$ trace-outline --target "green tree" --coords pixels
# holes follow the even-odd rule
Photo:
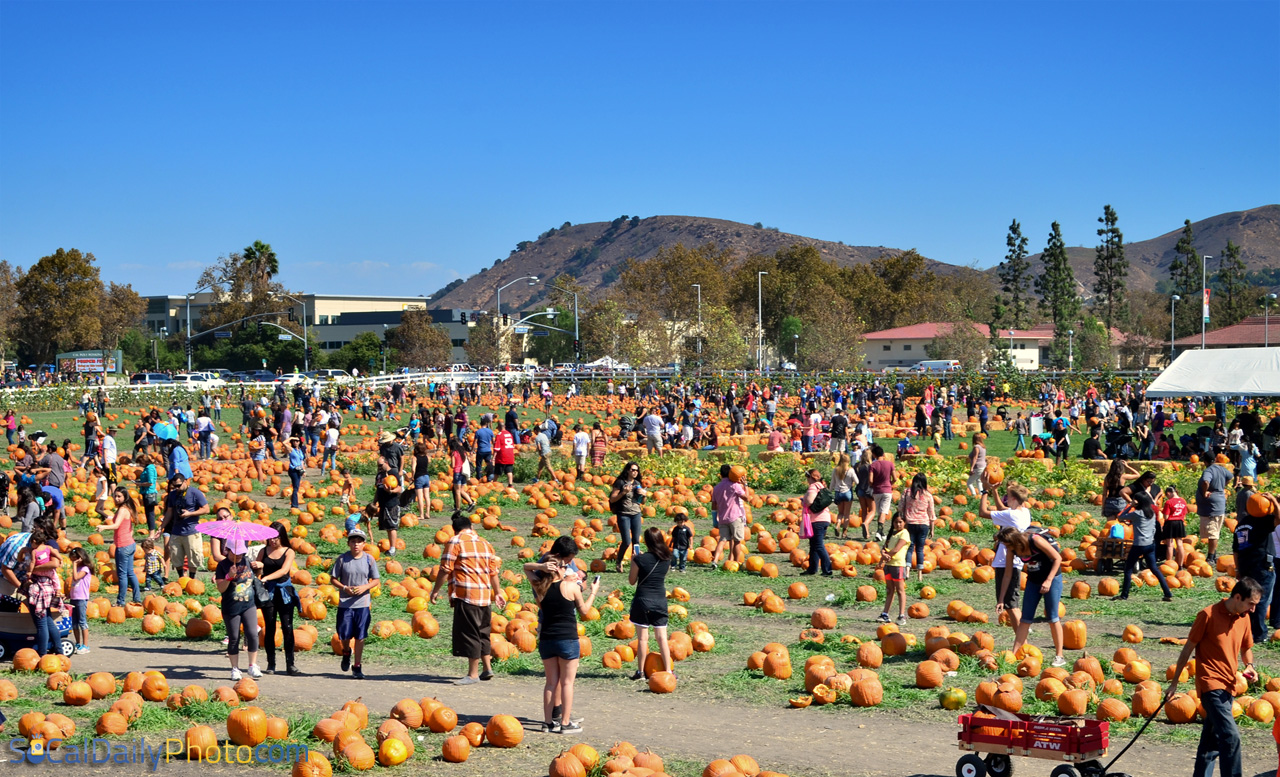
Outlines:
[[[654,256],[645,260],[627,259],[617,286],[620,300],[627,311],[635,316],[641,332],[643,347],[648,359],[660,358],[650,363],[665,364],[674,360],[686,339],[694,335],[697,324],[698,290],[693,285],[700,284],[703,309],[727,304],[727,282],[734,256],[731,251],[719,249],[713,242],[692,249],[679,244],[661,248]]]
[[[288,290],[275,279],[280,267],[278,257],[268,244],[257,241],[242,252],[220,257],[211,265],[203,270],[198,280],[198,286],[208,288],[212,303],[204,310],[199,321],[192,321],[194,331],[203,331],[251,316],[274,323],[301,337],[302,322],[288,320],[287,315],[269,316],[263,315],[270,313],[286,313],[292,303],[282,297]],[[254,321],[235,324],[236,328],[252,326]]]
[[[110,282],[104,290],[100,306],[101,329],[99,346],[105,349],[113,350],[117,348],[123,335],[141,325],[146,308],[146,304],[130,285]]]
[[[1118,227],[1118,214],[1108,203],[1104,208],[1104,214],[1098,220],[1103,226],[1096,231],[1102,242],[1096,248],[1094,264],[1095,279],[1093,289],[1095,296],[1093,305],[1102,315],[1108,337],[1112,327],[1126,319],[1127,310],[1125,294],[1129,269],[1129,263],[1125,255],[1123,234]]]
[[[1110,338],[1104,323],[1090,316],[1082,316],[1074,324],[1074,364],[1077,369],[1106,369],[1115,367],[1111,354]],[[1065,366],[1066,362],[1061,363]]]
[[[992,349],[991,343],[972,321],[958,320],[939,328],[939,334],[926,347],[926,353],[930,359],[957,359],[965,369],[979,369],[986,363],[988,354]]]
[[[100,346],[102,327],[99,308],[102,302],[103,286],[93,253],[83,253],[74,248],[68,251],[59,248],[54,254],[43,257],[15,282],[14,289],[22,302],[17,315],[17,336],[23,353],[32,361],[39,363],[50,362],[57,353]]]
[[[1250,285],[1247,279],[1248,270],[1242,258],[1241,248],[1229,240],[1220,256],[1218,269],[1213,280],[1214,295],[1211,299],[1214,321],[1216,326],[1227,326],[1237,323],[1254,311],[1254,295],[1250,294]]]
[[[1198,330],[1201,325],[1203,275],[1204,271],[1203,260],[1194,242],[1194,233],[1190,220],[1186,218],[1182,234],[1175,246],[1175,255],[1171,261],[1169,269],[1171,283],[1175,293],[1182,297],[1182,303],[1176,307],[1175,328],[1178,337],[1184,337]]]
[[[491,366],[495,367],[507,361],[499,346],[499,329],[500,319],[493,314],[477,315],[475,326],[471,327],[469,333],[465,350],[468,362],[473,365]]]
[[[571,305],[567,308],[561,306],[555,310],[554,316],[540,315],[530,321],[529,325],[536,331],[540,330],[549,332],[544,336],[531,336],[526,339],[526,355],[541,364],[548,365],[553,363],[569,362],[573,361],[573,314]]]
[[[856,305],[850,300],[823,286],[814,288],[813,300],[803,319],[796,346],[797,367],[807,370],[859,370],[863,367],[865,326]],[[784,354],[789,360],[790,354]]]
[[[328,354],[328,363],[333,367],[350,371],[357,368],[361,374],[368,374],[375,373],[381,366],[381,352],[383,343],[382,339],[374,332],[361,332],[351,341],[338,350]]]
[[[0,300],[9,300],[7,304],[0,305],[0,364],[7,360],[17,330],[19,307],[16,303],[18,299],[16,287],[17,282],[22,276],[21,270],[13,268],[8,261],[0,260]]]
[[[748,360],[749,350],[741,328],[728,308],[721,306],[712,306],[703,309],[703,325],[704,339],[702,349],[702,361],[704,368],[712,370],[729,370],[742,368]],[[696,353],[691,351],[690,343],[685,342],[681,352],[685,363],[689,364],[697,362]]]
[[[403,312],[400,325],[387,330],[387,342],[395,351],[397,365],[424,369],[442,367],[452,363],[452,342],[448,329],[434,323],[428,310],[415,309]]]
[[[644,360],[635,324],[628,320],[622,305],[615,298],[603,298],[591,302],[581,319],[581,337],[583,351],[593,360],[606,356],[622,362],[637,363]]]
[[[912,249],[895,255],[884,254],[868,263],[854,266],[846,275],[847,283],[841,291],[846,298],[853,300],[871,300],[875,302],[865,307],[866,326],[871,331],[875,331],[909,325],[928,320],[936,304],[936,294],[939,290],[939,282],[935,273],[927,268],[925,258]]]
[[[1033,300],[1031,289],[1030,263],[1027,250],[1028,240],[1022,233],[1020,224],[1015,218],[1010,225],[1006,239],[1008,250],[1005,260],[999,265],[997,273],[1001,283],[999,303],[1003,311],[1003,321],[1009,328],[1022,329],[1029,328],[1034,323],[1031,309]]]
[[[1041,297],[1041,308],[1055,326],[1055,335],[1050,354],[1050,362],[1055,366],[1064,367],[1068,364],[1069,337],[1066,331],[1078,320],[1081,306],[1078,285],[1071,267],[1059,222],[1053,222],[1047,245],[1042,254],[1043,268],[1035,283],[1036,291]]]

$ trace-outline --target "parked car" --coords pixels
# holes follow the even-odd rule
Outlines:
[[[288,386],[299,384],[307,384],[313,382],[313,379],[304,373],[287,373],[274,379],[275,382]]]
[[[959,371],[961,367],[959,360],[926,360],[918,362],[912,366],[911,371],[916,372],[943,373]]]
[[[338,369],[319,369],[310,373],[315,379],[323,381],[331,381],[339,383],[350,383],[353,379],[346,370]]]
[[[194,390],[215,389],[225,387],[226,381],[214,373],[202,372],[188,373],[173,376],[173,383],[185,386]]]
[[[267,383],[274,382],[276,378],[275,374],[265,370],[250,370],[241,372],[233,373],[233,380],[245,383],[256,383],[263,382]]]
[[[202,372],[210,373],[226,381],[230,381],[233,374],[235,374],[230,370],[223,368],[210,368],[212,369],[203,370]]]
[[[171,384],[174,382],[169,376],[161,373],[148,373],[137,373],[132,376],[130,380],[130,385],[148,385]]]

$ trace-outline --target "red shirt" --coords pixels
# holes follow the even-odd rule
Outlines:
[[[1166,501],[1163,507],[1163,515],[1166,520],[1180,521],[1184,521],[1188,511],[1188,506],[1186,501],[1180,497],[1175,497]]]
[[[506,465],[513,465],[515,456],[515,441],[513,435],[506,429],[499,431],[494,442],[495,460],[495,464]]]

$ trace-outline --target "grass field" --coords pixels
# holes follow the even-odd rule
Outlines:
[[[672,617],[672,631],[686,629],[692,621],[705,623],[714,637],[714,650],[695,653],[678,664],[679,694],[698,695],[730,704],[781,708],[805,693],[804,658],[821,653],[832,658],[839,672],[857,667],[857,644],[840,641],[845,634],[863,642],[877,639],[874,619],[884,603],[884,584],[875,580],[874,566],[856,565],[856,577],[805,578],[807,597],[787,600],[785,612],[770,614],[744,604],[744,595],[768,588],[785,597],[799,572],[782,553],[763,556],[781,569],[778,579],[696,565],[670,575],[666,586],[686,589],[688,617]],[[940,708],[937,691],[915,688],[916,664],[927,657],[923,645],[926,629],[942,624],[970,636],[978,630],[991,633],[998,651],[1012,645],[1012,631],[995,623],[993,586],[958,578],[939,568],[927,575],[924,583],[936,592],[927,617],[912,620],[901,631],[915,635],[921,644],[886,660],[878,670],[885,694],[879,711],[860,710],[843,703],[797,711],[797,715],[891,715],[952,725],[956,714]],[[1063,596],[1077,580],[1087,582],[1095,593],[1088,599],[1064,599],[1068,620],[1081,619],[1088,625],[1088,651],[1106,666],[1113,652],[1125,645],[1120,634],[1129,623],[1141,626],[1147,637],[1136,649],[1152,665],[1152,678],[1161,681],[1180,648],[1158,642],[1163,637],[1184,637],[1196,612],[1220,598],[1212,579],[1196,578],[1195,587],[1178,589],[1173,604],[1161,603],[1158,589],[1138,588],[1127,602],[1097,597],[1098,574],[1068,571]],[[499,517],[502,528],[480,529],[501,555],[508,584],[518,593],[517,606],[531,601],[532,592],[520,573],[519,545],[534,549],[543,540],[532,533],[541,514],[556,531],[569,534],[577,522],[602,521],[580,557],[587,564],[618,543],[608,526],[609,514],[589,509],[590,500],[602,496],[602,487],[582,483],[525,494],[518,482],[515,498],[497,489],[479,496],[478,508]],[[1010,478],[1026,480],[1035,492],[1064,485],[1069,494],[1052,507],[1035,509],[1035,517],[1049,526],[1066,527],[1065,515],[1089,514],[1084,527],[1100,525],[1098,509],[1084,496],[1101,482],[1087,467],[1069,466],[1047,470],[1039,463],[1016,460],[1009,463]],[[372,621],[410,620],[408,599],[391,594],[392,583],[430,577],[437,529],[447,523],[447,513],[439,510],[430,520],[401,532],[405,547],[394,559],[403,571],[388,575],[386,555],[381,562],[384,584],[373,606]],[[625,575],[615,574],[609,562],[601,591],[616,593],[616,599],[599,606],[599,619],[582,623],[593,653],[582,661],[580,681],[632,689],[632,665],[613,670],[602,665],[603,654],[626,641],[607,637],[604,629],[625,617],[630,597]],[[457,667],[450,653],[451,612],[445,603],[429,606],[442,628],[433,640],[400,635],[370,638],[365,664],[387,667],[418,665]],[[698,467],[673,458],[641,459],[642,469],[659,479],[654,488],[669,493],[645,524],[671,527],[670,509],[684,505],[696,512],[698,489],[714,481],[713,462],[704,456]],[[927,470],[936,493],[947,508],[963,489],[964,467],[958,440],[943,444],[942,458],[925,457],[902,466]],[[131,731],[175,731],[194,721],[221,720],[227,710],[212,702],[171,711],[152,704]],[[82,708],[62,708],[60,693],[42,690],[34,677],[14,675],[22,694],[12,709],[42,709],[51,704],[87,728],[105,709],[106,699]],[[309,570],[317,575],[346,547],[339,534],[322,537],[324,523],[342,524],[332,512],[337,496],[311,498],[323,512],[305,535],[320,560]],[[746,667],[749,656],[771,641],[787,644],[795,671],[790,680],[774,680]],[[984,668],[971,656],[962,656],[957,671],[944,682],[972,693],[979,682],[1017,667],[1003,661],[997,673]],[[781,504],[754,508],[753,522],[775,536],[786,527],[776,515],[798,491],[761,488],[758,497],[777,496]],[[29,429],[44,428],[57,439],[77,440],[78,422],[72,413],[32,414]],[[969,520],[969,532],[943,524],[936,535],[953,544],[991,545],[991,526],[982,520]],[[799,638],[819,606],[836,610],[839,624],[826,632],[821,646]],[[542,676],[538,656],[527,653],[494,664],[496,671],[516,676]],[[960,624],[946,617],[947,602],[960,599],[992,617],[990,624]],[[1149,734],[1170,742],[1190,742],[1199,736],[1199,727],[1160,723]],[[1280,650],[1274,642],[1256,648],[1259,666],[1268,677],[1280,674]],[[170,621],[161,633],[144,638],[160,652],[175,641],[188,642],[182,626]],[[1023,713],[1056,714],[1055,704],[1037,700],[1031,680],[1025,686]],[[1269,726],[1241,717],[1248,745],[1265,747]],[[116,625],[94,620],[94,632],[139,637],[139,620]],[[70,520],[69,537],[82,542],[93,531],[93,516],[81,513]],[[271,517],[295,520],[282,498],[265,498],[256,482],[252,498],[269,503]],[[989,442],[990,456],[1010,457],[1014,435],[995,431]],[[319,633],[314,650],[327,651],[334,620],[331,607],[326,619],[313,622]],[[1030,641],[1047,652],[1051,649],[1047,628],[1037,625]],[[661,479],[676,476],[681,466],[689,470],[688,492]],[[552,511],[529,502],[553,492],[561,500]],[[1137,720],[1113,724],[1113,739],[1136,731]],[[181,594],[170,599],[208,605],[215,597]],[[708,533],[708,521],[694,516],[695,543]],[[874,601],[859,601],[855,589],[869,584],[875,591]],[[307,732],[314,720],[300,713],[291,730]],[[922,583],[908,583],[908,603],[920,602]],[[236,427],[239,411],[227,410],[222,421]],[[362,501],[372,496],[372,485],[366,481],[357,494]],[[398,418],[370,426],[370,430],[403,425]],[[121,451],[130,449],[131,433],[119,432]],[[777,471],[756,467],[755,476],[781,478]],[[211,650],[224,634],[217,625],[208,640]],[[611,455],[605,474],[616,473],[621,461]],[[953,520],[974,507],[956,504]],[[697,774],[692,764],[671,774]],[[1193,480],[1194,471],[1167,476]],[[98,595],[111,595],[114,587],[104,584]],[[420,747],[420,753],[438,752],[438,746]],[[750,552],[757,553],[757,537],[749,541]],[[1063,543],[1075,548],[1080,534]],[[1080,651],[1068,651],[1070,662],[1081,656]],[[434,495],[452,508],[446,493]]]

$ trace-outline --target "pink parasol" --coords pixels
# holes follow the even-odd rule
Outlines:
[[[227,520],[202,523],[198,525],[197,531],[206,535],[222,539],[228,548],[235,548],[239,543],[247,544],[253,541],[264,541],[278,536],[278,532],[270,527],[244,521]]]

